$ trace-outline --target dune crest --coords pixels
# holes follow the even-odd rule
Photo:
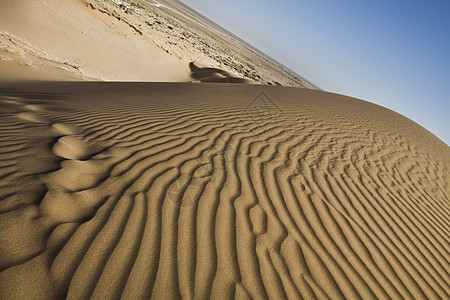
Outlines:
[[[262,86],[173,83],[74,83],[14,83],[0,89],[0,119],[0,291],[4,299],[32,298],[37,299],[83,298],[166,299],[171,298],[306,299],[384,299],[389,298],[446,299],[450,297],[450,226],[449,178],[450,152],[448,146],[411,120],[384,108],[361,100],[314,90]],[[276,117],[269,117],[276,108]]]

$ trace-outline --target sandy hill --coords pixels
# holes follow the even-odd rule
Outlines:
[[[450,295],[450,222],[449,179],[450,151],[447,145],[413,122],[394,112],[367,102],[325,92],[304,89],[248,85],[169,83],[48,83],[8,84],[0,87],[0,179],[0,290],[3,299],[176,299],[267,299],[359,299],[448,299]]]
[[[194,62],[200,66],[220,69],[230,74],[230,77],[243,78],[254,83],[316,88],[310,83],[285,67],[266,56],[176,1],[156,0],[145,1],[97,0],[20,0],[1,2],[0,17],[0,80],[29,79],[54,80],[108,80],[178,82],[191,81],[189,63]]]
[[[136,0],[15,0],[0,3],[0,299],[408,299],[450,299],[450,147],[417,124],[393,111],[361,100],[317,90],[312,84],[176,1]],[[148,81],[154,82],[99,82],[103,80]],[[17,81],[32,79],[59,81]]]

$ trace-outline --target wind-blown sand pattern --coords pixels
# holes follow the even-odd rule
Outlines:
[[[0,291],[2,299],[110,299],[170,299],[174,298],[197,299],[283,299],[389,299],[450,299],[450,225],[449,176],[450,152],[448,146],[411,120],[389,110],[361,100],[319,91],[269,86],[168,83],[26,83],[0,87]]]

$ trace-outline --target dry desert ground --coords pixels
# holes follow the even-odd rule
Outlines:
[[[393,111],[362,100],[323,91],[177,1],[19,0],[1,2],[0,17],[0,299],[410,299],[450,299],[450,190],[449,183],[450,149],[446,144],[414,122]]]

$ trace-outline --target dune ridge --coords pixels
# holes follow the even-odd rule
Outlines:
[[[0,87],[1,120],[0,125],[0,290],[3,298],[66,299],[105,298],[143,299],[194,298],[281,299],[385,299],[389,298],[446,299],[450,297],[450,212],[448,171],[450,152],[447,145],[410,120],[384,108],[359,100],[325,92],[302,89],[240,85],[147,83],[19,83]],[[264,118],[275,109],[277,118]]]

